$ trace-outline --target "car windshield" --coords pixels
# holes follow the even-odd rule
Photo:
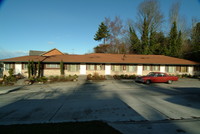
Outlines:
[[[155,76],[155,73],[152,72],[147,75],[148,76]]]

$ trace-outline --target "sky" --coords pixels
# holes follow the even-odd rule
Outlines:
[[[0,59],[20,56],[24,55],[28,55],[29,50],[33,50],[46,51],[56,48],[63,52],[71,54],[82,54],[89,53],[93,52],[94,47],[101,43],[93,40],[95,34],[98,29],[99,24],[103,21],[105,17],[109,17],[114,19],[115,16],[119,16],[125,23],[129,19],[135,21],[136,19],[138,5],[144,0],[1,0],[0,7]],[[185,17],[189,25],[191,25],[191,21],[193,17],[200,19],[200,0],[158,0],[161,6],[161,10],[165,16],[166,22],[169,12],[169,10],[173,2],[177,1],[181,3],[180,14]]]

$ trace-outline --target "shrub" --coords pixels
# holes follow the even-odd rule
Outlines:
[[[66,76],[62,75],[63,76],[51,76],[48,78],[50,82],[60,82],[73,81],[77,79],[79,77],[76,75],[72,75],[74,76],[70,75]]]
[[[126,75],[122,74],[120,75],[113,75],[114,80],[115,79],[119,79],[117,80],[122,79],[135,79],[137,76],[133,74],[134,75],[130,75],[124,74]]]
[[[88,74],[87,76],[87,80],[106,80],[105,76],[103,75],[99,75],[98,73],[94,73],[92,76],[92,74]]]

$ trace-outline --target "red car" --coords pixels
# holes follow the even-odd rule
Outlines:
[[[148,84],[156,82],[162,83],[166,83],[165,82],[170,84],[174,81],[177,81],[178,79],[178,77],[174,76],[169,76],[168,74],[160,72],[150,72],[148,75],[144,76],[137,77],[135,81],[138,82],[140,82]]]

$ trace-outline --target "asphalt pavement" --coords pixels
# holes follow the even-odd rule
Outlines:
[[[147,85],[139,83],[135,83],[134,81],[112,80],[108,80],[100,82],[89,82],[85,81],[45,84],[41,85],[37,84],[21,87],[17,90],[0,95],[0,125],[20,124],[43,123],[88,121],[99,120],[106,122],[116,129],[125,134],[146,134],[163,133],[178,134],[182,133],[187,134],[198,134],[200,131],[200,106],[200,81],[193,79],[182,79],[172,84],[167,84],[163,83]]]

